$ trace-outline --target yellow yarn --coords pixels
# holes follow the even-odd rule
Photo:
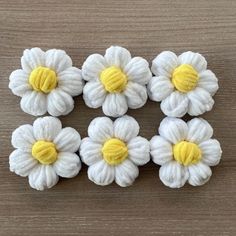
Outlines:
[[[39,161],[42,164],[48,165],[54,163],[57,159],[57,152],[55,144],[53,142],[45,141],[40,140],[35,143],[34,144],[32,148],[32,153],[33,157]]]
[[[201,159],[201,151],[199,147],[195,143],[184,141],[178,142],[180,143],[175,144],[173,149],[174,159],[181,164],[185,165],[183,166],[189,166],[187,165],[198,163]]]
[[[55,71],[50,69],[50,68],[39,66],[32,71],[29,78],[29,82],[33,89],[39,92],[48,93],[54,89],[57,85],[57,77]]]
[[[100,75],[100,79],[106,90],[107,91],[110,93],[118,93],[122,92],[125,88],[127,83],[127,77],[122,71],[120,68],[113,66],[111,66],[102,71]]]
[[[127,158],[128,154],[128,149],[126,145],[123,141],[120,140],[115,138],[110,138],[112,139],[108,139],[104,144],[102,150],[103,157],[106,162],[111,165],[117,165],[124,161]]]
[[[194,89],[197,85],[199,78],[197,71],[190,65],[188,64],[183,64],[181,65],[175,69],[172,75],[172,83],[174,84],[175,88],[181,92],[186,93]]]

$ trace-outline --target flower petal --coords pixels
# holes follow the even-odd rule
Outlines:
[[[188,179],[189,175],[187,169],[176,161],[170,161],[161,166],[160,170],[159,171],[159,175],[160,179],[164,184],[165,185],[171,188],[181,188],[185,184]]]
[[[102,186],[110,184],[114,181],[115,175],[115,171],[114,167],[109,165],[103,160],[102,160],[88,167],[88,178],[93,182],[98,185],[102,185]]]
[[[124,161],[119,165],[115,166],[115,181],[118,185],[122,187],[126,187],[132,185],[132,184],[138,176],[139,174],[139,170],[137,166],[130,161],[130,160],[127,159]]]
[[[81,168],[81,163],[79,157],[79,156],[74,153],[68,152],[60,152],[58,155],[57,160],[53,165],[53,167],[57,175],[58,175],[65,178],[71,178],[77,176]]]
[[[175,118],[167,117],[163,119],[160,124],[159,131],[160,136],[164,137],[167,140],[174,144],[186,139],[188,130],[188,127],[186,123],[182,120],[178,118]]]
[[[113,117],[118,117],[123,115],[127,112],[128,108],[127,102],[124,95],[123,94],[115,93],[111,93],[106,95],[105,101],[102,106],[103,111],[105,115]]]
[[[201,88],[196,88],[196,89],[188,93],[187,95],[189,99],[189,103],[188,114],[193,116],[197,116],[202,114],[207,111],[210,111],[212,108],[214,104],[214,101],[209,93],[205,90]]]
[[[162,165],[172,160],[173,158],[172,146],[167,140],[162,137],[158,135],[155,135],[150,141],[150,153],[152,157],[153,162],[159,165]]]

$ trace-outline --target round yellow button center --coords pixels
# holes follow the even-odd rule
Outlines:
[[[29,77],[29,82],[32,87],[35,91],[46,93],[48,93],[54,89],[57,85],[57,77],[55,71],[50,69],[50,68],[39,66],[32,71]]]
[[[127,83],[127,77],[122,71],[120,68],[113,66],[111,66],[102,71],[100,75],[100,79],[105,88],[107,92],[112,93],[118,93],[122,92],[125,88]]]
[[[127,158],[128,154],[128,149],[126,145],[123,141],[120,140],[115,138],[111,138],[104,143],[102,150],[103,157],[106,162],[111,165],[117,165],[124,161]]]
[[[53,142],[45,141],[40,140],[40,141],[35,142],[32,148],[32,154],[34,158],[38,160],[41,164],[49,165],[53,163],[57,160],[57,152],[55,144]]]
[[[172,82],[177,90],[181,92],[186,93],[194,89],[197,85],[199,78],[197,71],[190,65],[188,64],[183,64],[181,65],[175,69],[172,75]]]

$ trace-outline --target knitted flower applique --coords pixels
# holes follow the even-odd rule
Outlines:
[[[214,166],[218,164],[221,158],[222,151],[219,142],[215,139],[211,139],[213,134],[213,130],[209,123],[205,120],[200,118],[195,118],[186,123],[182,120],[178,118],[171,118],[167,117],[162,120],[159,129],[159,135],[153,137],[150,142],[151,155],[153,162],[161,166],[159,172],[159,176],[162,182],[167,186],[173,188],[180,188],[188,181],[189,185],[198,186],[205,184],[210,179],[212,172],[209,166]]]
[[[74,107],[74,102],[72,97],[82,93],[83,85],[81,71],[77,68],[72,66],[72,60],[63,50],[51,49],[45,52],[39,48],[25,49],[21,61],[22,69],[15,70],[11,73],[9,87],[15,95],[22,97],[20,105],[23,111],[34,116],[39,116],[48,112],[50,115],[55,116],[65,115],[72,111]]]
[[[104,114],[108,116],[116,117],[124,115],[127,112],[128,108],[135,109],[142,107],[147,102],[147,93],[145,85],[146,85],[152,76],[148,63],[145,59],[138,57],[131,58],[130,52],[125,48],[117,46],[112,46],[106,50],[105,56],[98,54],[91,55],[87,58],[82,67],[82,73],[83,77],[87,82],[83,90],[83,95],[85,102],[89,107],[94,108],[102,107]]]
[[[154,101],[161,101],[161,109],[165,115],[173,117],[181,117],[188,113],[189,115],[196,116],[203,114],[203,113],[212,109],[214,102],[212,97],[218,89],[218,80],[213,72],[207,69],[207,63],[204,57],[200,54],[189,51],[183,53],[178,57],[172,52],[168,51],[164,51],[157,56],[153,61],[151,70],[155,75],[148,84],[148,93],[150,98]]]
[[[58,181],[58,176],[66,178],[71,178],[77,175],[81,168],[81,163],[79,157],[75,153],[79,148],[81,140],[79,134],[75,129],[68,127],[62,129],[62,125],[59,119],[52,117],[37,118],[32,126],[27,124],[21,126],[14,131],[12,135],[12,145],[17,149],[11,153],[9,160],[10,170],[18,175],[25,177],[28,176],[30,186],[35,189],[42,190],[53,187]]]
[[[114,181],[123,188],[132,184],[139,174],[139,170],[137,166],[146,164],[150,160],[149,149],[149,143],[145,138],[138,136],[139,130],[139,126],[136,120],[129,116],[124,116],[117,119],[113,122],[110,118],[104,117],[95,118],[90,124],[88,128],[88,133],[89,137],[83,138],[80,149],[80,155],[83,162],[89,166],[88,171],[88,178],[95,183],[99,185],[108,185]]]

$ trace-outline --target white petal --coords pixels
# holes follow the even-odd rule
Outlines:
[[[188,114],[192,116],[197,116],[202,114],[207,111],[210,111],[212,108],[214,104],[214,101],[209,93],[205,90],[201,88],[196,88],[196,89],[188,93],[187,95],[189,99],[189,103]]]
[[[90,81],[86,83],[83,90],[83,97],[86,104],[88,106],[92,108],[96,108],[101,107],[104,101],[105,101],[106,95],[107,94],[105,90],[103,85],[98,81]]]
[[[123,94],[115,93],[110,93],[109,95],[108,93],[105,99],[105,101],[103,104],[102,109],[105,115],[113,117],[118,117],[123,115],[127,112],[128,108],[127,102],[124,95]]]
[[[148,63],[144,58],[140,57],[133,57],[130,62],[125,66],[124,71],[130,81],[137,83],[141,85],[146,85],[151,78],[152,76],[152,74],[149,68],[149,64]]]
[[[119,165],[115,166],[115,181],[118,185],[122,187],[126,187],[132,185],[132,184],[138,176],[139,174],[139,170],[137,166],[130,161],[130,160],[127,159],[124,161]]]
[[[161,53],[152,61],[152,65],[151,69],[153,73],[157,76],[165,76],[169,78],[170,78],[173,71],[178,65],[178,60],[176,54],[170,51],[165,51]]]
[[[11,142],[13,146],[13,147],[21,149],[22,151],[26,151],[31,152],[32,145],[34,144],[36,140],[33,133],[33,127],[30,125],[26,124],[19,127],[14,131],[13,130]]]
[[[94,119],[93,119],[90,124],[88,128],[88,134],[90,138],[94,141],[101,143],[103,143],[108,139],[112,137],[113,137],[113,124],[112,120],[107,117],[98,117]]]
[[[174,144],[186,139],[188,130],[188,127],[186,123],[182,120],[178,118],[175,118],[167,117],[163,119],[160,124],[159,131],[160,136],[164,137],[167,140]]]
[[[170,161],[161,166],[160,170],[159,171],[159,175],[160,179],[164,184],[165,185],[171,188],[181,188],[185,184],[188,179],[189,175],[187,169],[183,166],[178,163],[179,162],[174,161]]]
[[[31,49],[25,49],[21,58],[21,63],[23,70],[29,73],[31,73],[33,69],[34,69],[39,66],[44,66],[45,64],[45,52],[43,51],[39,48],[33,48]]]
[[[129,82],[126,87],[124,93],[125,96],[127,101],[128,107],[132,109],[136,109],[142,107],[146,103],[147,99],[147,92],[146,87],[141,85],[137,83]]]
[[[189,173],[189,177],[188,181],[190,185],[195,186],[199,186],[205,184],[210,178],[212,174],[210,167],[205,164],[201,162],[198,163],[193,165],[191,165],[188,167]]]
[[[10,82],[9,83],[9,87],[13,93],[14,94],[21,97],[27,92],[31,90],[31,87],[28,81],[29,74],[24,71],[20,69],[19,69],[12,72],[9,78]]]
[[[10,154],[9,159],[10,170],[11,172],[15,172],[16,174],[24,177],[28,176],[32,169],[38,164],[37,160],[32,157],[30,153],[24,152],[19,149],[17,149]]]
[[[148,163],[150,160],[150,148],[148,140],[142,137],[139,136],[134,138],[129,141],[127,146],[128,148],[129,159],[135,164],[139,166]]]
[[[188,127],[188,131],[187,140],[198,144],[202,142],[211,138],[213,134],[213,129],[209,123],[205,120],[201,118],[195,118],[187,122]]]
[[[92,54],[87,58],[82,67],[82,73],[83,79],[87,81],[96,80],[100,77],[100,73],[107,67],[106,61],[105,61],[104,57],[99,54]]]
[[[57,75],[58,81],[58,87],[60,88],[65,92],[71,95],[72,96],[76,96],[81,94],[83,89],[83,82],[82,77],[81,70],[75,67],[71,67],[61,72]]]
[[[211,70],[203,70],[199,75],[198,87],[200,87],[204,89],[210,93],[212,97],[215,94],[219,87],[218,82],[218,80],[215,75]]]
[[[58,151],[63,152],[70,152],[72,153],[78,151],[81,142],[81,138],[80,135],[75,129],[70,127],[65,127],[67,128],[63,128],[56,137],[55,136],[54,142],[56,145]]]
[[[58,73],[59,73],[71,67],[72,67],[72,61],[70,57],[68,56],[64,50],[53,49],[49,49],[51,50],[46,51],[45,56],[45,63],[46,67],[48,67],[54,70]]]
[[[206,164],[210,166],[213,166],[217,165],[220,161],[222,153],[221,147],[219,142],[215,139],[209,139],[199,144],[199,148],[201,149],[202,155],[202,161]]]
[[[47,98],[45,94],[38,92],[34,91],[30,91],[26,93],[25,93],[22,98],[20,103],[21,107],[22,110],[27,113],[34,116],[39,116],[44,115],[47,111]]]
[[[152,77],[147,86],[148,94],[151,100],[156,101],[161,101],[169,96],[173,91],[174,87],[169,78],[168,78],[164,76],[159,76],[157,77]]]
[[[173,158],[172,146],[167,140],[162,137],[158,135],[155,135],[150,141],[150,153],[152,157],[153,162],[159,165],[162,165],[172,160]]]
[[[62,128],[62,125],[60,120],[54,117],[46,116],[48,117],[39,118],[34,121],[33,126],[34,135],[37,140],[42,140],[53,141],[53,140],[58,134]]]
[[[74,153],[68,152],[60,152],[58,155],[57,160],[53,165],[53,167],[57,175],[58,175],[65,178],[71,178],[77,176],[81,168],[81,163],[79,157],[79,156]]]
[[[52,166],[53,165],[41,165],[39,164],[33,169],[29,175],[29,183],[31,187],[37,190],[41,190],[41,191],[45,189],[50,188],[57,184],[59,178]]]
[[[109,64],[111,66],[116,66],[122,68],[123,70],[125,66],[129,63],[131,59],[131,55],[129,51],[126,49],[122,47],[118,46],[111,46],[111,47],[107,49],[104,57],[106,60],[107,64]]]
[[[102,185],[102,186],[110,184],[114,181],[115,175],[115,171],[114,167],[109,165],[103,160],[102,160],[88,167],[88,178],[93,182],[98,185]]]
[[[74,101],[70,95],[66,93],[62,90],[58,88],[51,91],[47,98],[48,106],[48,113],[53,116],[67,115],[69,113],[73,110],[74,106]]]
[[[140,128],[138,123],[133,117],[126,115],[116,119],[114,122],[114,136],[126,142],[127,142],[138,135],[139,131],[139,127]]]
[[[188,102],[189,104],[188,98],[186,95],[177,91],[175,91],[173,92],[161,102],[161,109],[165,115],[172,117],[181,117],[185,115],[187,113],[188,109]]]
[[[187,64],[192,65],[193,68],[199,72],[206,70],[207,66],[207,62],[203,56],[200,54],[189,51],[181,54],[178,58],[179,64]]]
[[[102,144],[92,141],[91,138],[87,138],[89,137],[82,139],[81,145],[80,148],[80,153],[81,159],[85,164],[89,166],[94,164],[99,161],[103,159],[101,151],[102,147]]]

